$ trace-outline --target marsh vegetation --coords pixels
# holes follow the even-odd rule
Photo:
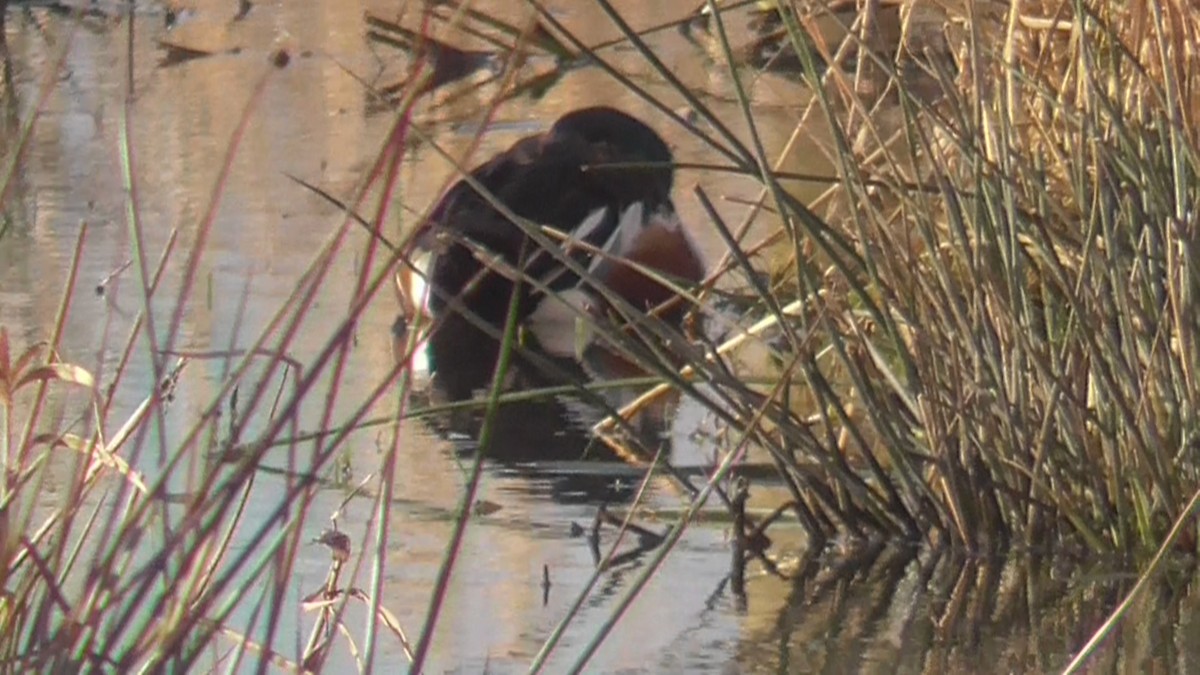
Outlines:
[[[0,193],[0,658],[5,670],[390,670],[400,663],[502,670],[735,667],[747,670],[899,664],[906,670],[1078,668],[1082,658],[1128,670],[1188,664],[1200,473],[1197,401],[1200,193],[1200,21],[1185,1],[1062,3],[665,3],[656,10],[602,0],[564,7],[514,2],[322,4],[323,11],[215,1],[190,7],[10,3],[6,16]],[[683,332],[633,307],[576,322],[577,337],[601,337],[623,367],[549,371],[519,330],[498,331],[502,356],[473,398],[446,402],[427,382],[420,324],[393,346],[394,274],[407,265],[407,241],[444,188],[489,156],[569,110],[601,102],[622,108],[653,126],[673,146],[676,205],[708,263],[704,282],[677,289],[690,316]],[[694,596],[696,627],[657,615]],[[888,646],[897,633],[913,638],[911,651]]]

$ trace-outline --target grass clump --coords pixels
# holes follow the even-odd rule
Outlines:
[[[1198,223],[1196,128],[1197,22],[1181,4],[1022,5],[1005,14],[946,17],[949,26],[967,22],[950,54],[914,57],[920,76],[940,83],[938,100],[919,95],[895,62],[873,62],[900,108],[890,119],[860,95],[863,83],[832,72],[820,96],[826,110],[848,110],[845,116],[827,118],[839,150],[838,219],[860,258],[829,267],[818,255],[807,259],[822,267],[823,291],[811,298],[824,317],[817,327],[836,353],[838,368],[812,368],[821,408],[836,410],[857,407],[863,415],[823,421],[830,432],[850,431],[848,448],[888,467],[874,475],[871,502],[890,492],[901,498],[887,509],[919,523],[921,532],[975,550],[1077,546],[1095,551],[1148,552],[1157,547],[1198,486],[1194,447],[1196,385],[1190,373],[1196,354],[1194,230]],[[882,529],[869,519],[854,519],[870,531]],[[1179,544],[1194,550],[1194,529]],[[850,504],[864,499],[847,491]]]

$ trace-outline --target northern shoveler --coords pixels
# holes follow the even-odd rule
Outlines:
[[[518,316],[546,351],[558,357],[573,353],[574,329],[557,330],[583,312],[600,313],[617,297],[642,312],[662,306],[677,295],[664,280],[687,285],[703,279],[703,261],[679,219],[670,197],[673,181],[672,153],[660,136],[643,122],[610,107],[592,107],[565,114],[546,132],[525,137],[470,172],[449,189],[414,236],[410,258],[425,261],[402,270],[397,281],[407,317],[422,312],[438,321],[429,341],[434,372],[449,359],[494,360],[498,346],[479,326],[503,327],[514,290],[519,294]],[[528,231],[536,226],[556,243],[560,258],[534,241]],[[661,319],[678,324],[688,308],[683,302],[659,312]],[[586,273],[583,279],[561,259],[573,260]]]

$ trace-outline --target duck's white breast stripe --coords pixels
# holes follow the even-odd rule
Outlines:
[[[580,223],[577,227],[563,234],[567,236],[563,243],[564,247],[576,242],[585,242],[605,221],[609,212],[609,207],[600,207],[590,212]],[[557,265],[539,280],[543,284],[548,286],[569,271],[563,266]],[[526,263],[526,267],[548,253],[540,251]]]
[[[592,264],[593,269],[603,258],[617,258],[622,257],[624,253],[632,249],[635,242],[641,236],[646,224],[644,203],[635,202],[624,210],[617,225],[602,249],[604,255],[596,257]]]
[[[589,213],[574,230],[571,234],[572,238],[578,240],[586,240],[604,221],[608,213],[608,207],[600,207]]]

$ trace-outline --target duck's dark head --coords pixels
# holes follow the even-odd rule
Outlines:
[[[578,110],[568,113],[555,122],[547,136],[551,139],[579,138],[591,147],[604,150],[610,163],[637,163],[647,165],[642,169],[626,167],[616,169],[628,174],[635,173],[642,179],[649,177],[664,196],[669,195],[673,184],[672,153],[661,137],[651,128],[639,120],[613,108],[598,106]],[[596,167],[596,171],[602,171],[604,167]]]

